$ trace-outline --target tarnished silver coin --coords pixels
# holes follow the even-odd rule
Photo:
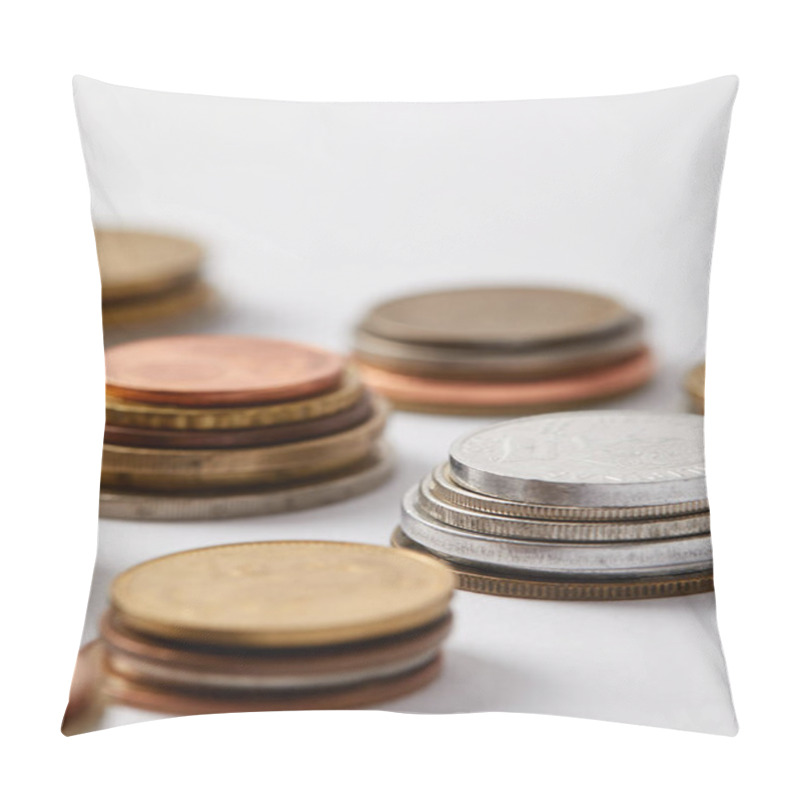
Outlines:
[[[415,486],[405,496],[402,503],[400,527],[406,536],[439,556],[455,561],[469,564],[510,570],[569,575],[621,575],[634,576],[657,575],[708,570],[712,565],[711,543],[709,534],[648,542],[590,543],[537,542],[472,533],[434,520],[423,512],[418,506],[418,491]]]
[[[501,499],[561,506],[604,507],[663,505],[704,500],[706,496],[702,418],[692,414],[627,411],[577,411],[527,417],[495,425],[461,437],[450,448],[450,467],[453,478],[467,489]]]
[[[525,350],[506,350],[497,348],[440,346],[390,340],[359,329],[355,332],[355,352],[360,361],[383,368],[414,375],[437,377],[470,377],[479,376],[484,378],[527,379],[552,376],[606,366],[632,356],[644,347],[642,318],[634,315],[628,325],[608,335],[575,341],[561,342]]]
[[[578,542],[601,542],[651,540],[690,536],[709,532],[710,518],[708,513],[657,520],[580,522],[544,520],[508,517],[459,508],[443,501],[435,495],[431,476],[420,482],[418,504],[420,509],[433,519],[464,530],[494,536],[535,540]]]
[[[204,520],[275,514],[310,508],[346,500],[377,488],[388,479],[394,466],[394,457],[387,443],[380,442],[366,459],[345,470],[311,481],[284,487],[273,487],[258,491],[205,494],[148,494],[101,489],[100,498],[100,517],[135,520]]]
[[[600,507],[556,506],[504,500],[473,492],[457,484],[451,477],[449,463],[438,465],[431,473],[431,491],[436,498],[456,507],[486,514],[527,519],[600,523],[600,522],[645,520],[701,514],[708,512],[707,499],[674,504],[620,507]]]

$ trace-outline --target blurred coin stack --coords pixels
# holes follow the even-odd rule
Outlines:
[[[696,365],[687,375],[685,381],[685,388],[690,398],[693,410],[700,414],[704,414],[705,367],[705,361]]]
[[[106,351],[106,421],[101,482],[100,516],[134,519],[205,519],[281,512],[338,501],[368,491],[388,477],[392,458],[381,438],[387,418],[386,402],[372,398],[341,356],[310,346],[281,340],[211,335],[146,339],[112,347]]]
[[[94,645],[102,651],[104,664],[102,692],[106,700],[165,713],[186,714],[264,710],[354,708],[386,701],[423,687],[439,674],[441,659],[440,648],[451,626],[452,573],[432,559],[384,547],[346,543],[297,541],[236,544],[181,552],[139,564],[118,576],[111,586],[111,608],[102,619],[100,640]]]
[[[199,277],[203,253],[201,247],[193,241],[177,237],[142,231],[95,229],[95,235],[101,282],[104,325],[112,325],[143,322],[192,310],[206,303],[212,297],[209,288]]]
[[[400,526],[394,533],[393,544],[437,556],[457,573],[459,588],[490,594],[556,600],[606,600],[658,598],[713,590],[712,556],[704,472],[702,420],[698,415],[616,411],[585,411],[542,415],[509,421],[462,437],[451,446],[449,462],[436,468],[404,496]]]
[[[562,289],[524,286],[469,288],[427,293],[391,300],[372,309],[361,321],[355,333],[355,358],[365,382],[400,408],[415,411],[461,414],[505,414],[540,411],[586,403],[631,391],[648,381],[653,372],[652,358],[643,338],[643,319],[616,301],[593,293]]]

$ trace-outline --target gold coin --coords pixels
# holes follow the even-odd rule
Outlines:
[[[345,372],[341,385],[331,392],[295,401],[256,406],[194,408],[181,406],[148,404],[124,400],[106,394],[106,421],[108,425],[140,428],[178,430],[219,430],[251,428],[292,423],[331,415],[351,407],[364,395],[364,387],[353,368]]]
[[[110,326],[144,323],[164,317],[177,316],[211,304],[216,297],[212,289],[200,281],[196,281],[180,289],[138,301],[128,301],[121,303],[104,304],[102,309],[103,325]]]
[[[693,573],[633,579],[593,581],[545,578],[514,575],[476,569],[436,558],[454,572],[457,589],[483,594],[541,600],[564,601],[608,601],[656,599],[714,591],[712,570]],[[392,534],[391,544],[397,548],[434,557],[431,553],[413,541],[398,528]]]
[[[365,640],[405,632],[432,622],[446,614],[455,584],[451,572],[429,557],[381,546],[319,541],[280,541],[228,545],[181,552],[142,563],[117,576],[111,587],[111,602],[123,625],[142,633],[216,646],[292,647],[331,645]]]
[[[170,489],[195,490],[235,486],[239,487],[291,482],[334,471],[365,458],[384,429],[388,415],[388,405],[376,399],[373,414],[367,421],[349,430],[328,436],[280,445],[252,448],[184,450],[141,448],[104,444],[101,478],[103,487],[152,489],[157,491]]]
[[[96,229],[95,234],[98,259],[101,277],[103,302],[115,302],[156,295],[183,285],[197,275],[203,252],[199,245],[187,239],[142,231],[102,229]]]
[[[685,387],[691,398],[694,410],[701,414],[704,413],[705,366],[705,361],[694,367],[688,374],[685,381]]]

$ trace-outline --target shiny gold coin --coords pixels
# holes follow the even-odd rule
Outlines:
[[[694,410],[698,413],[704,413],[705,368],[705,361],[694,367],[688,374],[685,381],[685,387],[690,396]]]
[[[365,458],[384,429],[388,415],[388,405],[376,397],[373,415],[365,422],[353,428],[333,435],[284,444],[255,448],[179,450],[169,449],[138,448],[104,444],[101,478],[101,484],[105,487],[148,489],[158,491],[175,490],[199,490],[211,488],[239,487],[287,483],[335,471]]]
[[[196,281],[187,286],[164,294],[151,297],[138,301],[104,304],[102,310],[103,325],[107,327],[112,326],[145,323],[165,317],[176,316],[194,311],[199,308],[213,305],[216,295],[212,289],[200,281]]]
[[[161,637],[218,646],[291,647],[327,645],[360,641],[400,633],[432,622],[446,614],[455,584],[451,572],[429,557],[385,547],[348,543],[304,541],[281,541],[229,545],[182,552],[152,560],[129,569],[113,581],[110,600],[122,623],[133,630]]]
[[[183,285],[197,275],[203,252],[199,244],[183,238],[141,231],[104,229],[96,229],[95,233],[97,252],[102,284],[102,298],[104,303],[136,299],[159,294]]]
[[[354,405],[364,395],[364,387],[354,369],[345,370],[341,386],[327,393],[295,401],[253,406],[195,408],[182,406],[139,403],[122,399],[106,394],[106,424],[128,427],[173,430],[224,430],[252,428],[293,423],[336,414]]]
[[[439,562],[452,570],[456,578],[458,589],[483,594],[541,600],[566,601],[607,601],[655,599],[688,595],[713,591],[713,574],[710,570],[702,572],[621,580],[588,581],[528,576],[475,569],[438,558]],[[434,557],[431,553],[413,541],[398,528],[392,534],[391,544],[397,548]]]

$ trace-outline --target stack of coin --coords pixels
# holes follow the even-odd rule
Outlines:
[[[693,409],[700,414],[704,413],[705,368],[705,362],[701,362],[694,367],[688,374],[685,381],[685,388],[690,397]]]
[[[95,234],[101,282],[104,325],[142,322],[195,309],[209,300],[212,293],[200,278],[200,269],[203,253],[199,245],[186,239],[143,231],[96,229]]]
[[[399,298],[373,308],[360,323],[355,333],[355,357],[365,381],[376,391],[388,397],[399,409],[458,414],[504,414],[539,411],[587,403],[633,390],[645,383],[653,373],[652,357],[644,343],[642,318],[613,299],[595,294],[563,289],[526,287],[456,289]]]
[[[428,557],[378,546],[336,542],[280,541],[228,545],[181,552],[139,564],[118,576],[111,586],[111,608],[101,622],[100,646],[106,656],[102,692],[111,701],[167,713],[182,714],[267,710],[353,708],[382,702],[421,688],[439,674],[441,661],[440,648],[451,627],[450,602],[454,586],[452,573]]]
[[[280,512],[337,501],[372,489],[389,476],[392,459],[381,439],[387,416],[386,402],[372,398],[341,356],[314,347],[286,341],[244,337],[207,335],[143,339],[106,350],[107,397],[100,516],[139,519],[202,519]]]
[[[404,496],[400,528],[394,533],[393,544],[435,555],[456,570],[460,588],[483,593],[543,599],[572,600],[646,599],[709,591],[713,588],[711,547],[703,459],[702,420],[698,415],[616,411],[590,411],[550,414],[508,421],[459,438],[451,447],[449,463],[439,466]]]

